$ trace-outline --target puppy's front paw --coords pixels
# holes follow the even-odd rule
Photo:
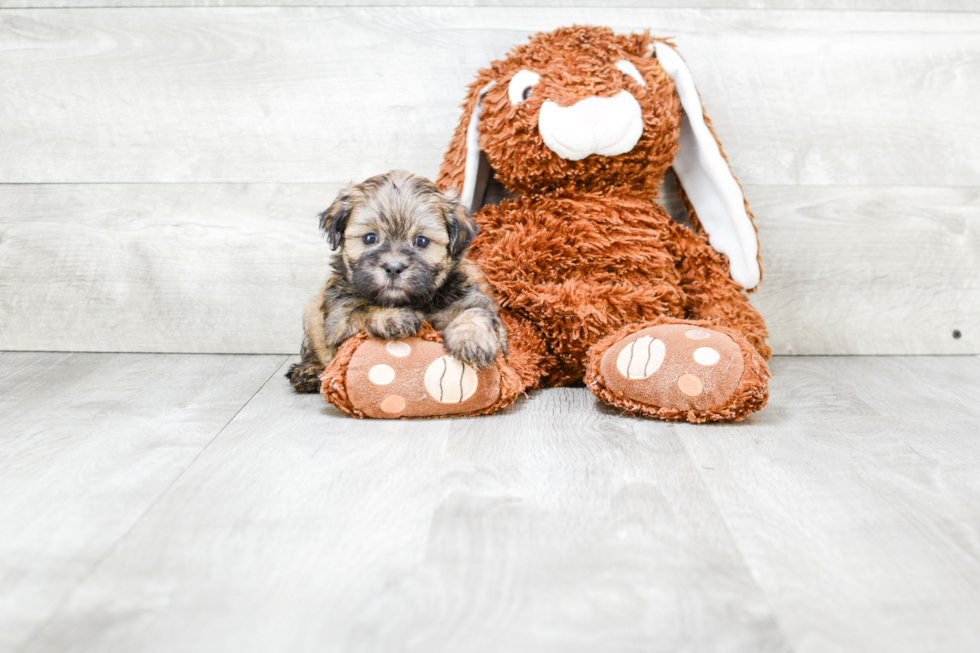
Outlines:
[[[452,321],[443,332],[444,347],[452,356],[479,369],[490,367],[495,363],[497,355],[501,350],[501,343],[495,323],[500,321],[494,314],[479,310],[470,310],[464,312]]]
[[[396,340],[416,335],[422,324],[421,320],[412,310],[405,308],[379,308],[373,310],[366,326],[367,333],[373,337],[386,340]]]

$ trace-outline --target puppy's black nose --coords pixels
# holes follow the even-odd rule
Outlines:
[[[382,264],[382,269],[391,277],[398,277],[407,267],[405,263],[398,261],[390,261]]]

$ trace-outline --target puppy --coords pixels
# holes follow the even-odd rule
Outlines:
[[[309,304],[304,313],[305,336],[301,351],[302,361],[292,366],[286,376],[298,392],[319,392],[320,376],[344,340],[362,331],[378,339],[395,340],[415,335],[424,321],[442,333],[446,350],[454,357],[479,369],[493,365],[499,352],[507,353],[506,333],[479,270],[463,256],[478,229],[465,208],[454,198],[443,194],[431,181],[404,171],[394,171],[346,188],[320,217],[320,228],[325,232],[331,249],[336,251],[332,262],[333,272],[320,292]]]

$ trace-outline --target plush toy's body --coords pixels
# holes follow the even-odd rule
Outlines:
[[[553,386],[581,382],[585,375],[589,349],[606,336],[628,325],[649,322],[662,317],[708,321],[737,330],[766,353],[764,322],[748,303],[745,293],[729,277],[722,257],[708,245],[705,238],[672,221],[659,204],[637,193],[612,188],[604,192],[558,192],[504,201],[498,206],[484,207],[476,216],[482,232],[474,244],[470,258],[479,264],[504,307],[503,311],[511,323],[521,321],[538,336],[541,355],[540,371],[544,385]]]
[[[585,383],[599,398],[624,410],[661,418],[695,421],[738,419],[764,406],[767,396],[765,323],[749,302],[744,288],[754,287],[761,277],[755,230],[740,190],[709,127],[684,64],[668,44],[642,35],[617,36],[605,28],[572,27],[537,36],[477,75],[437,181],[441,188],[459,191],[481,229],[469,255],[483,270],[502,307],[501,316],[510,335],[510,355],[498,361],[501,383],[494,400],[458,412],[489,412],[510,403],[519,392],[536,387]],[[348,373],[349,359],[358,355],[353,344],[324,375],[323,395],[352,414],[367,414],[347,399],[346,388],[360,382]],[[675,223],[654,200],[664,175],[673,165],[693,227]]]

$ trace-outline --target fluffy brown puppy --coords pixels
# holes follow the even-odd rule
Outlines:
[[[298,392],[319,392],[320,375],[334,357],[340,344],[361,331],[375,338],[391,341],[415,336],[425,322],[441,332],[446,352],[479,370],[491,366],[500,352],[506,354],[507,338],[494,302],[482,288],[484,283],[478,269],[467,261],[463,255],[478,230],[465,208],[453,197],[442,193],[431,181],[404,171],[394,171],[346,188],[321,216],[320,226],[335,254],[332,264],[333,271],[320,293],[308,304],[304,314],[304,337],[301,362],[292,366],[286,376]]]

